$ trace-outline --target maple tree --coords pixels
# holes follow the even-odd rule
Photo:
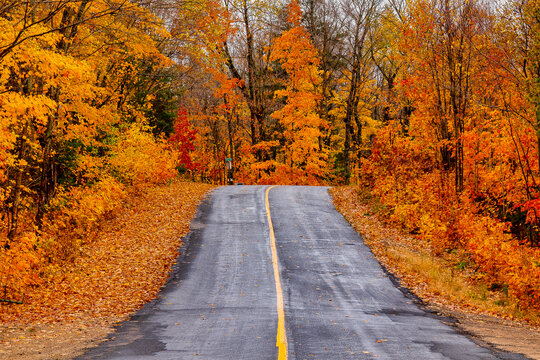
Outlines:
[[[197,131],[190,125],[187,114],[187,110],[183,107],[179,107],[177,118],[174,125],[174,133],[170,136],[169,141],[173,147],[177,148],[179,153],[179,166],[181,166],[183,171],[191,171],[195,170],[196,166],[191,159],[190,152],[195,150],[194,142]]]

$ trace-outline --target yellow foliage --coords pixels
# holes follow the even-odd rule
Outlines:
[[[167,147],[165,141],[157,141],[147,128],[139,124],[132,124],[122,133],[111,147],[111,155],[108,162],[111,167],[114,174],[121,179],[124,183],[137,187],[143,186],[147,184],[157,184],[162,183],[176,176],[177,155]]]
[[[48,265],[57,268],[78,254],[83,243],[91,239],[91,235],[106,216],[118,208],[128,193],[150,184],[163,183],[176,175],[177,156],[164,140],[155,138],[148,127],[142,125],[153,110],[151,102],[156,101],[155,90],[150,88],[147,71],[163,72],[173,63],[165,56],[160,41],[170,36],[162,21],[148,9],[129,1],[110,1],[70,2],[54,0],[32,4],[31,15],[24,3],[14,2],[13,6],[1,8],[0,25],[0,165],[0,199],[3,208],[0,222],[0,277],[19,275],[21,286],[36,282]],[[137,97],[142,89],[145,93],[140,102]],[[10,263],[10,268],[1,267]]]

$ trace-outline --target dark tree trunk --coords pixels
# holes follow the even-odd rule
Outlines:
[[[5,205],[8,220],[7,233],[7,237],[8,241],[4,244],[4,248],[10,248],[10,243],[14,240],[18,233],[19,217],[22,196],[23,178],[25,170],[19,163],[16,169],[12,180],[10,181],[11,185],[11,190]],[[17,152],[17,163],[25,160],[28,146],[25,138],[26,138],[28,130],[28,124],[27,122],[17,140],[16,146]]]

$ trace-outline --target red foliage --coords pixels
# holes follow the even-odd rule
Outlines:
[[[186,169],[191,171],[196,169],[196,165],[192,161],[190,154],[190,152],[195,150],[194,142],[197,131],[189,122],[187,109],[184,106],[180,105],[178,111],[174,127],[175,128],[174,133],[170,136],[169,141],[172,145],[179,153],[179,163]]]

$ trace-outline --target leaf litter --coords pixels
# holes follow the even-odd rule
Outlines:
[[[426,255],[429,251],[422,242],[404,231],[386,223],[383,216],[378,216],[374,211],[369,201],[359,194],[356,188],[348,186],[335,187],[330,190],[335,207],[345,218],[362,236],[365,242],[370,248],[377,259],[385,268],[397,278],[402,286],[408,289],[422,300],[429,311],[453,317],[457,321],[453,325],[473,336],[474,341],[485,346],[494,346],[504,350],[523,354],[532,359],[540,359],[540,329],[534,325],[514,320],[510,317],[481,309],[463,299],[456,299],[452,294],[446,293],[429,281],[429,277],[425,277],[420,273],[411,270],[400,261],[402,253],[412,253]],[[439,261],[442,267],[447,266],[444,259],[433,259],[429,261]]]
[[[114,330],[114,325],[123,320],[146,303],[155,298],[167,279],[178,254],[178,249],[201,200],[215,186],[188,182],[176,181],[170,184],[150,189],[131,196],[121,211],[111,219],[104,221],[97,237],[85,245],[81,255],[54,276],[49,277],[43,285],[27,290],[24,305],[0,305],[0,359],[18,360],[39,359],[69,359],[82,353],[85,348],[95,346]]]

